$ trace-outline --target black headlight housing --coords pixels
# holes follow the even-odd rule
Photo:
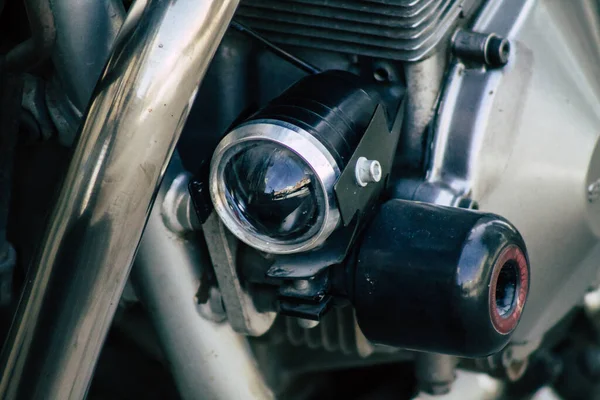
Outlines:
[[[358,77],[345,71],[329,71],[302,79],[265,107],[229,132],[218,145],[212,158],[210,172],[210,194],[215,208],[224,223],[237,238],[258,250],[275,254],[287,254],[307,251],[322,245],[341,224],[340,212],[335,186],[364,135],[380,103],[377,97],[364,89]]]

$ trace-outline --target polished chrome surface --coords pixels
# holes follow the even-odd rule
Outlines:
[[[201,314],[200,305],[196,296],[200,289],[203,269],[209,266],[208,256],[203,247],[199,246],[197,234],[192,231],[187,215],[180,210],[190,203],[187,188],[190,175],[183,171],[178,159],[174,156],[165,176],[142,238],[132,273],[132,278],[136,291],[149,314],[158,335],[180,395],[186,400],[199,399],[229,400],[234,399],[269,399],[273,397],[258,369],[245,337],[235,332],[228,323],[215,323],[204,318]],[[178,227],[175,231],[170,228],[174,226]]]
[[[27,281],[24,293],[2,354],[1,398],[81,399],[85,397],[98,356],[127,278],[140,238],[161,179],[187,116],[198,86],[237,6],[237,0],[139,0],[133,5],[117,39],[115,47],[94,95],[38,257]]]
[[[326,147],[311,134],[300,128],[282,121],[268,120],[257,120],[234,129],[220,142],[215,151],[211,162],[210,183],[210,194],[217,212],[229,230],[242,241],[253,247],[266,252],[276,254],[288,254],[309,250],[323,243],[339,225],[340,215],[337,205],[334,192],[334,186],[341,173],[336,161]],[[245,148],[257,141],[268,141],[279,145],[292,151],[305,161],[317,178],[321,189],[320,193],[323,198],[320,203],[323,207],[318,223],[318,228],[317,232],[293,243],[280,243],[267,236],[252,231],[246,226],[241,225],[240,219],[235,217],[235,211],[231,209],[226,198],[226,192],[224,174],[228,161]]]
[[[182,175],[173,179],[170,186],[169,190],[165,193],[161,203],[163,220],[166,227],[173,232],[183,234],[195,230],[201,230],[201,225],[199,221],[188,189],[189,177]],[[177,162],[172,160],[171,164]]]
[[[459,63],[451,69],[436,121],[432,158],[427,183],[417,190],[417,198],[444,204],[457,204],[461,198],[471,197],[479,203],[481,209],[503,215],[520,230],[526,242],[531,264],[531,289],[521,322],[513,337],[514,342],[536,341],[580,302],[597,274],[600,260],[600,202],[589,198],[588,189],[600,176],[600,149],[598,145],[600,121],[600,82],[597,78],[600,64],[600,12],[597,2],[590,0],[567,2],[559,0],[489,2],[474,26],[473,31],[498,34],[511,40],[511,58],[504,68],[495,70],[471,69]]]

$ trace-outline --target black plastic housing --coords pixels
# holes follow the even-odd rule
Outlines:
[[[330,70],[322,73],[305,77],[293,85],[281,95],[273,100],[265,107],[249,118],[246,122],[255,120],[268,119],[284,121],[299,127],[312,134],[330,151],[342,170],[349,160],[366,130],[380,101],[376,93],[369,93],[364,89],[364,85],[358,76],[345,71]]]
[[[469,357],[482,357],[499,351],[507,344],[521,316],[528,292],[530,275],[525,243],[515,227],[498,215],[395,199],[389,201],[382,206],[366,231],[353,272],[354,281],[351,299],[355,307],[358,323],[366,337],[373,342],[410,349]]]

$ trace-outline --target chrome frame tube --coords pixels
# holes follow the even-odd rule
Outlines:
[[[131,275],[134,286],[154,325],[181,397],[186,400],[201,399],[228,400],[272,399],[273,395],[265,383],[250,349],[246,338],[235,332],[228,322],[217,323],[206,319],[196,296],[200,289],[203,268],[210,263],[206,249],[198,244],[198,237],[191,230],[192,224],[189,220],[189,213],[180,211],[182,205],[187,211],[191,204],[187,187],[190,177],[183,169],[178,159],[175,155],[168,169],[146,227]],[[187,200],[172,201],[183,197]]]
[[[159,185],[200,83],[238,4],[238,0],[138,0],[131,8],[91,102],[71,162],[36,263],[30,272],[18,310],[2,353],[2,373],[0,379],[0,398],[82,399],[86,395],[99,354],[127,279],[132,262]]]

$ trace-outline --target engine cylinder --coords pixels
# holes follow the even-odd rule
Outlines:
[[[358,323],[366,337],[373,342],[411,349],[469,357],[485,356],[501,350],[508,342],[520,319],[529,289],[529,268],[525,245],[518,231],[508,222],[497,215],[395,199],[384,204],[367,229],[354,271],[354,283],[353,302],[356,309]]]

